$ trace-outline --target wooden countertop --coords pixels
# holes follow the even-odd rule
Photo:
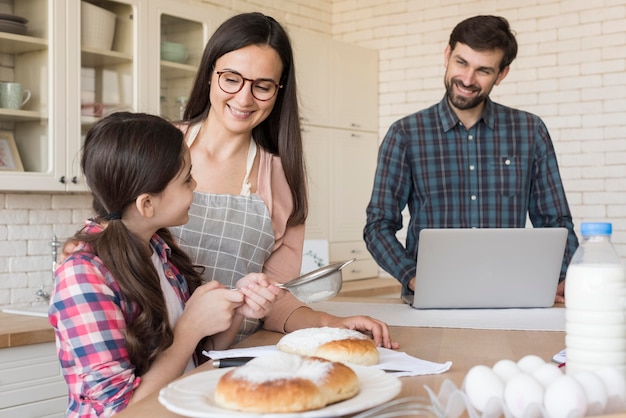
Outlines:
[[[30,316],[4,313],[0,312],[0,348],[6,348],[55,341],[55,337],[53,329],[49,324],[47,318],[43,318]]]
[[[55,341],[54,331],[50,326],[47,319],[38,317],[4,313],[0,311],[0,348],[4,348]],[[341,300],[343,296],[355,296],[364,298],[391,292],[396,292],[399,296],[400,290],[400,285],[395,279],[379,278],[372,278],[352,281],[344,283],[342,291],[337,300]]]
[[[400,343],[400,350],[420,359],[441,363],[452,360],[452,366],[450,370],[442,374],[422,376],[401,377],[402,389],[397,398],[408,397],[427,397],[425,385],[438,392],[444,380],[449,379],[460,387],[468,370],[475,365],[483,364],[491,367],[500,359],[510,359],[516,361],[528,354],[535,354],[547,361],[551,361],[551,357],[565,347],[565,332],[466,329],[413,327],[390,327],[393,338]],[[148,416],[154,418],[172,418],[181,416],[166,409],[158,400],[158,392],[151,395],[117,415],[121,418],[125,417]],[[265,331],[259,331],[238,345],[244,347],[274,344],[281,338],[282,334]],[[211,370],[213,366],[208,362],[189,373]]]

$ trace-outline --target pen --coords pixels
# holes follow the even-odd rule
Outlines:
[[[231,358],[225,358],[221,359],[213,360],[212,364],[214,368],[223,368],[240,366],[246,363],[255,357],[233,357]]]

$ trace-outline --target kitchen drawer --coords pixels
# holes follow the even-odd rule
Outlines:
[[[367,278],[376,277],[378,276],[378,267],[376,263],[373,259],[367,259],[365,260],[357,260],[351,263],[342,269],[342,275],[343,281],[347,281]]]
[[[36,411],[45,411],[48,416],[62,416],[67,404],[67,386],[62,376],[58,359],[56,353],[55,343],[49,343],[33,344],[24,346],[0,349],[0,418],[12,416],[26,417],[31,416],[43,416]]]
[[[347,260],[354,258],[358,260],[363,259],[371,259],[371,256],[366,247],[365,243],[362,241],[351,241],[349,242],[332,242],[329,244],[330,260],[331,262],[335,262]]]

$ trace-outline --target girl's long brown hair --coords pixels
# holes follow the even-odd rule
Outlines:
[[[183,166],[185,145],[181,131],[168,122],[156,116],[137,113],[119,112],[102,119],[87,133],[82,153],[81,166],[93,196],[93,207],[98,223],[111,214],[120,214],[143,193],[158,194],[179,174]],[[126,318],[126,347],[137,375],[144,374],[158,355],[173,343],[173,332],[168,319],[167,310],[158,275],[151,261],[151,250],[118,219],[109,220],[105,229],[98,233],[78,232],[74,238],[90,244],[94,254],[100,258],[120,286],[125,303],[137,305],[137,314],[131,318]],[[167,229],[160,229],[157,233],[171,249],[170,261],[185,277],[191,293],[201,284],[200,270],[178,246]]]

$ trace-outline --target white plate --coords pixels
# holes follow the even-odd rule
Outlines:
[[[194,374],[174,382],[161,390],[159,394],[159,401],[168,409],[173,412],[190,417],[203,418],[220,418],[226,415],[241,418],[266,417],[295,418],[312,418],[335,417],[358,412],[381,404],[394,398],[401,391],[401,383],[398,378],[381,370],[371,367],[350,365],[359,378],[360,390],[356,397],[316,410],[294,413],[258,414],[239,412],[221,408],[215,402],[213,397],[216,385],[220,377],[231,369],[229,368],[211,370]]]

